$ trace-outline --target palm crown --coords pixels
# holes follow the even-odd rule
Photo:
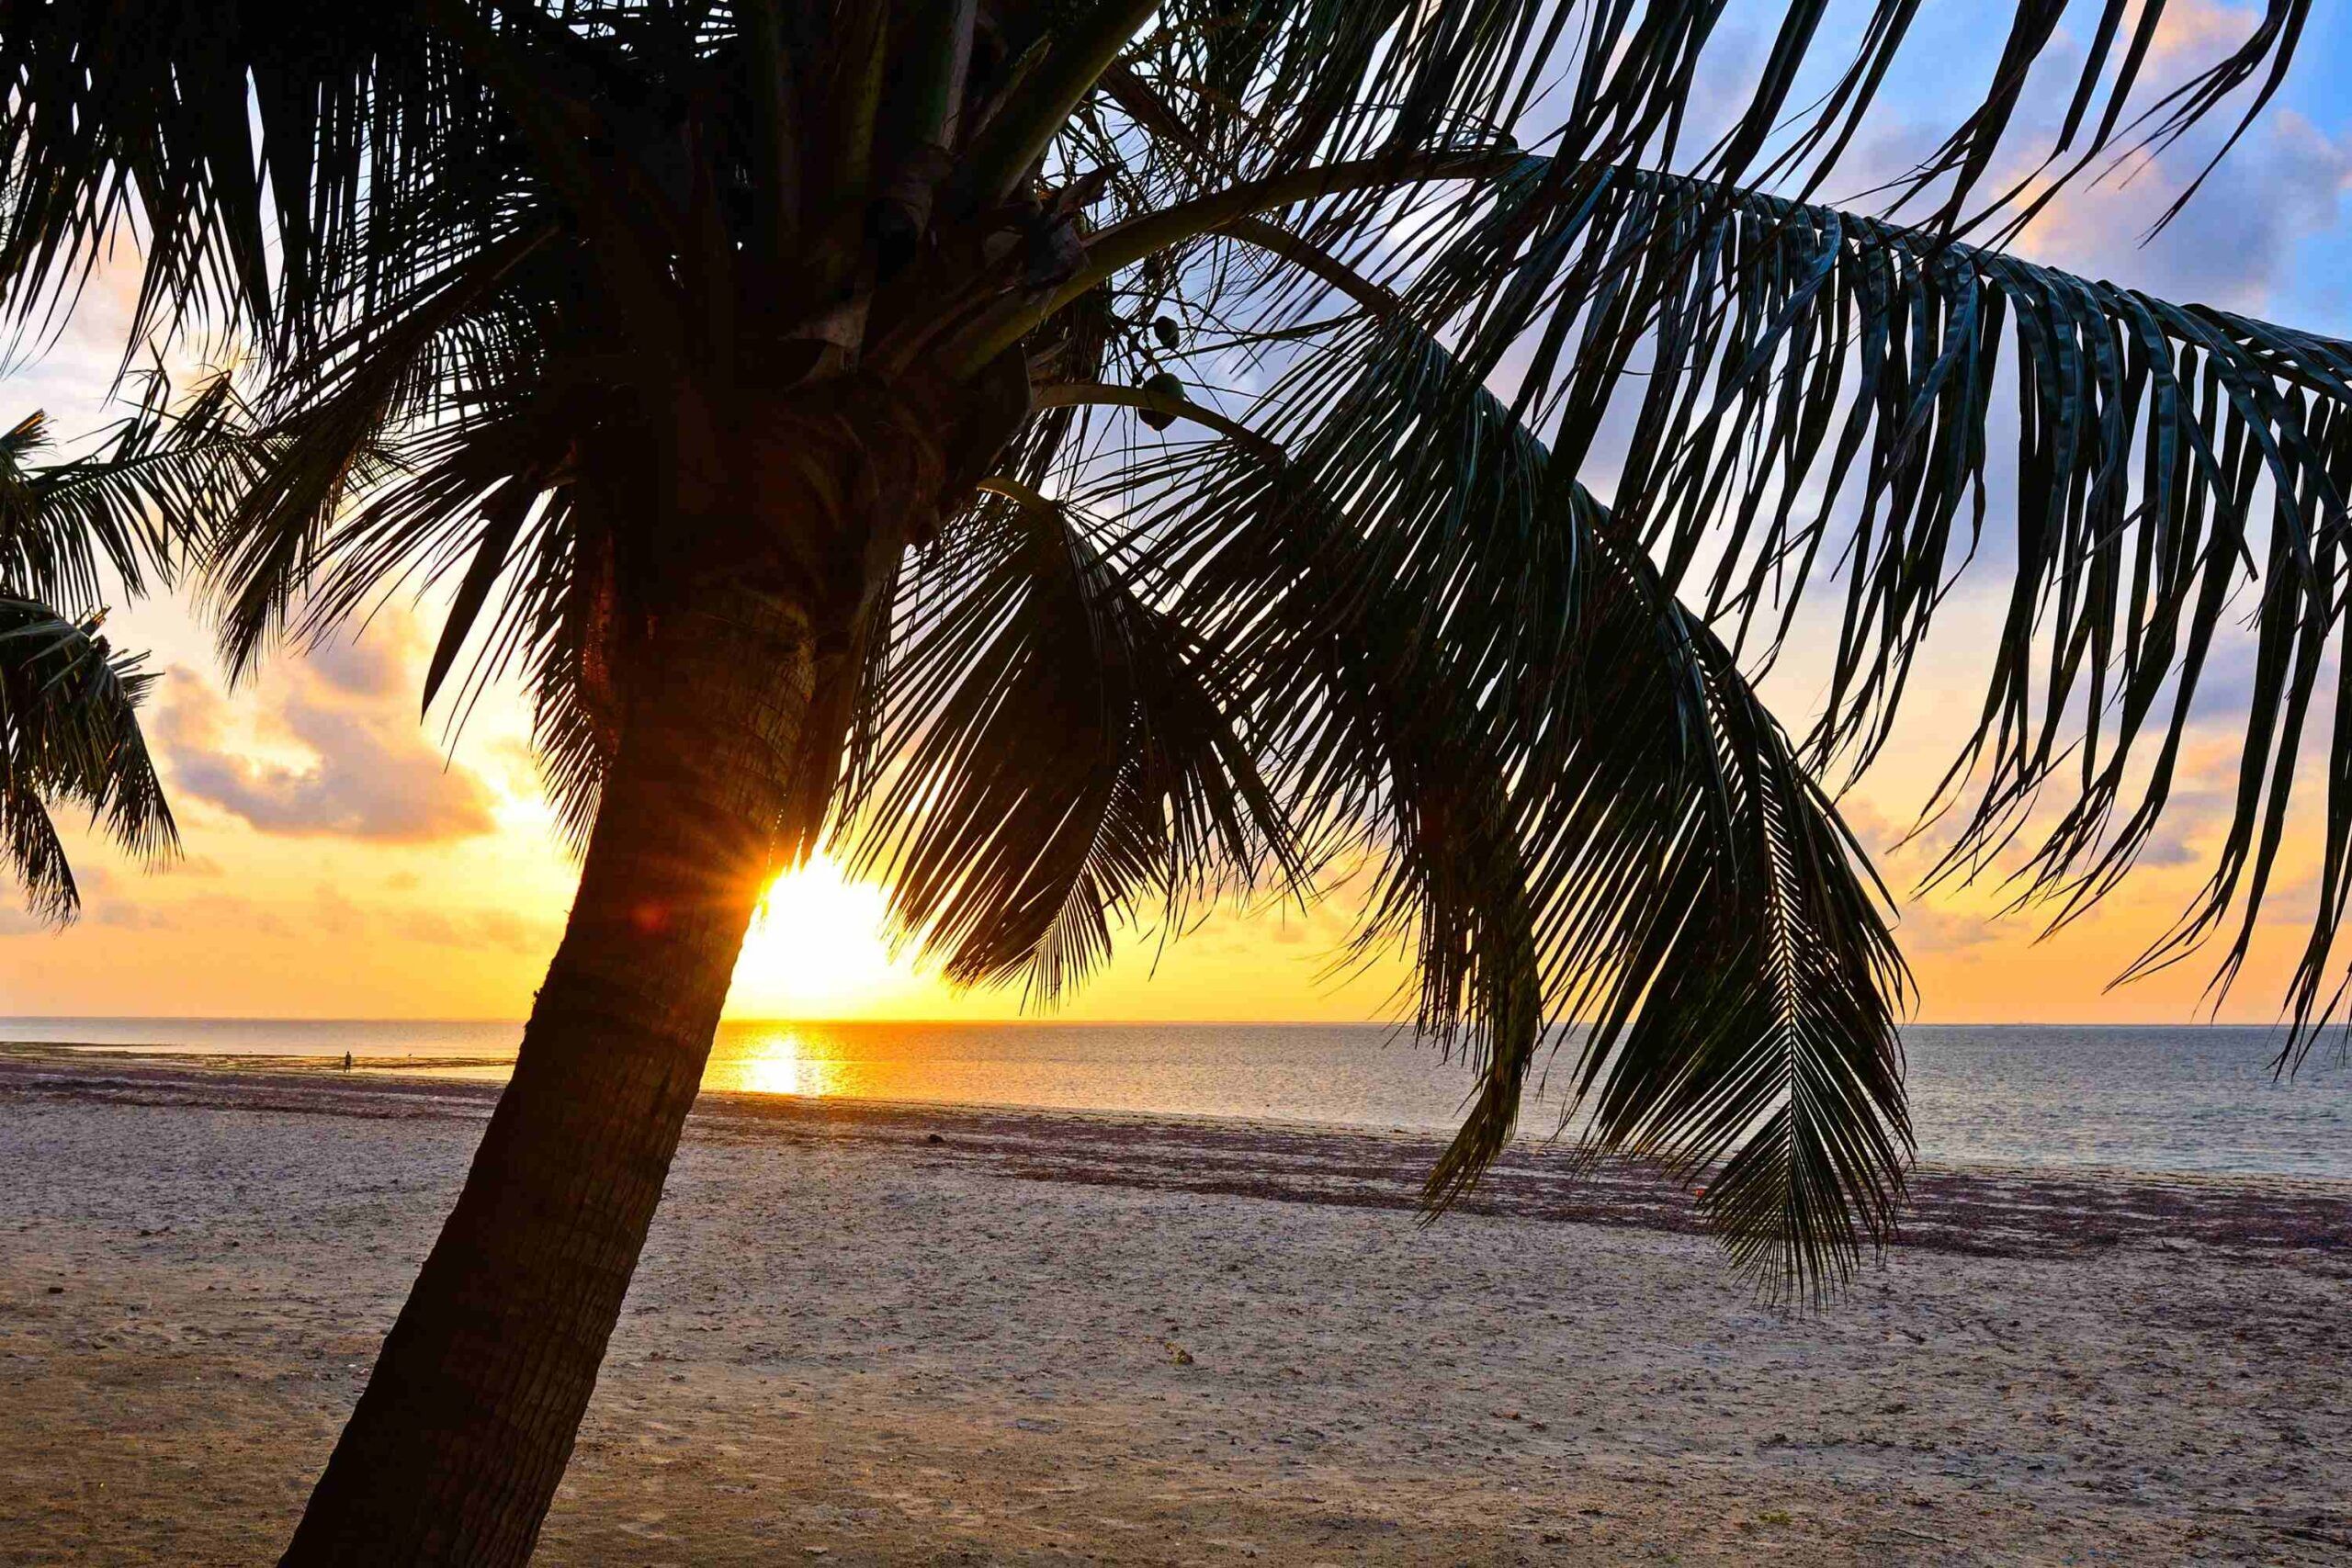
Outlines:
[[[2052,784],[2076,796],[2030,862],[2031,887],[2070,912],[2113,884],[2156,820],[2222,608],[2245,576],[2260,581],[2260,669],[2225,862],[2157,963],[2234,919],[2240,956],[2278,846],[2299,739],[2334,644],[2349,352],[2341,344],[2073,278],[1953,238],[2060,8],[2023,6],[1985,103],[1913,177],[1918,229],[1741,189],[1741,180],[1818,181],[1845,148],[1916,7],[1888,1],[1819,103],[1793,99],[1823,7],[1792,5],[1750,103],[1685,175],[1676,142],[1714,7],[1360,4],[429,4],[366,7],[137,4],[96,33],[90,6],[9,5],[0,32],[14,191],[0,251],[20,310],[74,284],[125,217],[146,236],[141,332],[243,331],[256,355],[254,473],[218,524],[213,570],[229,657],[242,667],[286,624],[315,630],[398,582],[447,577],[452,611],[429,677],[526,672],[555,798],[583,834],[627,716],[630,670],[682,581],[756,561],[820,602],[816,711],[790,763],[785,852],[834,821],[956,977],[1057,991],[1103,956],[1122,917],[1369,864],[1362,942],[1418,954],[1420,1026],[1472,1054],[1481,1084],[1431,1194],[1457,1193],[1507,1140],[1528,1069],[1560,1020],[1589,1023],[1574,1074],[1597,1144],[1719,1169],[1705,1198],[1747,1258],[1814,1278],[1887,1220],[1907,1144],[1894,1023],[1904,972],[1861,856],[1815,780],[1878,749],[1950,576],[1984,534],[1988,409],[2007,378],[2020,412],[2012,603],[1980,724],[1952,782],[1974,786],[1947,870],[2003,841]],[[2087,158],[2126,131],[2165,136],[2285,61],[2303,7],[2279,4],[2245,47],[2145,113],[2125,111],[2162,6],[2108,7],[2059,144]],[[1828,701],[1800,745],[1761,706],[1751,682],[1810,587],[1844,595]],[[729,491],[742,450],[772,468],[849,461],[854,487],[783,514]],[[2328,879],[2292,1005],[2319,1017],[2352,799],[2330,793]],[[1577,484],[1611,407],[1633,416],[1613,510]],[[1238,400],[1193,390],[1240,367],[1261,389]]]

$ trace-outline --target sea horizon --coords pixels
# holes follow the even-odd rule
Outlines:
[[[1318,1021],[784,1019],[722,1021],[703,1083],[718,1090],[1036,1110],[1178,1116],[1430,1134],[1455,1125],[1470,1079],[1465,1068],[1396,1024]],[[2273,1025],[2085,1023],[1918,1024],[1902,1031],[1919,1160],[1926,1164],[2352,1179],[2352,1072],[2336,1043],[2323,1044],[2290,1077],[2273,1075],[2279,1031]],[[521,1020],[33,1014],[0,1016],[0,1042],[141,1053],[334,1058],[349,1053],[356,1063],[481,1079],[503,1080],[520,1038]],[[1554,1054],[1532,1078],[1521,1138],[1573,1138],[1581,1128],[1559,1086],[1544,1076],[1573,1058]]]

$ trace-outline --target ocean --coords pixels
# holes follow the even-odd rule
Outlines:
[[[1462,1066],[1380,1026],[1295,1024],[861,1023],[729,1022],[721,1027],[706,1082],[710,1089],[989,1105],[1159,1113],[1424,1131],[1450,1126],[1468,1082]],[[2271,1074],[2278,1035],[2267,1028],[2037,1025],[1912,1026],[1904,1034],[1920,1159],[1929,1163],[2352,1178],[2352,1067],[2332,1038],[2290,1079]],[[60,1018],[0,1018],[0,1040],[216,1054],[358,1056],[382,1065],[468,1057],[435,1070],[499,1077],[521,1032],[513,1022]],[[1539,1090],[1522,1121],[1532,1137],[1560,1126],[1560,1096]]]

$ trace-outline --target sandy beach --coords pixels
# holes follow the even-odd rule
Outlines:
[[[1576,1183],[1556,1151],[1512,1156],[1470,1211],[1423,1228],[1410,1208],[1427,1139],[1212,1123],[707,1095],[695,1120],[539,1556],[548,1564],[1007,1562],[2052,1563],[2337,1562],[2352,1549],[2352,1183],[1923,1170],[1906,1237],[1824,1312],[1792,1317],[1758,1304],[1657,1180],[1623,1171]],[[482,1084],[13,1050],[0,1060],[0,1561],[27,1563],[250,1563],[281,1545],[458,1182],[495,1089]]]

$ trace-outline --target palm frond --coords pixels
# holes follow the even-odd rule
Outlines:
[[[175,827],[136,713],[155,678],[139,656],[117,652],[97,631],[104,610],[63,616],[48,601],[62,598],[94,606],[111,587],[137,595],[153,581],[168,581],[199,549],[222,504],[250,479],[255,457],[241,407],[225,378],[216,378],[182,400],[160,375],[149,378],[137,408],[80,456],[43,462],[50,440],[43,415],[31,414],[0,435],[0,849],[35,912],[62,924],[78,909],[79,892],[51,813],[60,806],[80,807],[116,841],[141,859],[159,860],[177,848]]]
[[[1433,8],[1402,0],[1295,0],[1234,8],[1219,0],[1166,3],[1064,135],[1069,166],[1112,165],[1151,204],[1382,152],[1539,143],[1564,162],[1682,167],[1702,179],[1761,186],[1792,180],[1809,196],[1840,166],[1900,58],[1917,51],[1917,0],[1881,0],[1835,17],[1826,0],[1791,0],[1758,64],[1729,77],[1715,68],[1727,8],[1687,0],[1636,5],[1555,0],[1472,0]],[[1895,187],[1902,199],[1931,198],[1939,231],[1962,219],[2008,140],[2036,69],[2057,62],[2073,74],[2070,111],[2042,165],[2073,155],[2056,186],[2132,138],[2166,145],[2253,85],[2238,130],[2271,98],[2300,40],[2310,0],[2269,0],[2247,39],[2150,103],[2137,97],[2153,44],[2170,10],[2164,0],[2139,5],[2120,51],[2126,0],[2109,0],[2078,65],[2067,65],[2064,0],[2023,0],[2007,11],[2008,35],[1973,111]],[[993,6],[1014,50],[1049,28],[1053,6],[1014,3]],[[1728,128],[1683,164],[1684,147],[1701,91],[1736,110],[1715,116]],[[2046,198],[2021,186],[1996,194],[1979,220],[2020,221]],[[1367,218],[1377,204],[1357,199],[1325,214],[1342,231]]]
[[[1033,999],[1049,1003],[1109,955],[1115,923],[1160,910],[1174,929],[1204,898],[1248,885],[1255,867],[1289,864],[1288,829],[1232,719],[1227,673],[1216,654],[1130,591],[1118,566],[1069,509],[1012,482],[993,493],[956,540],[919,559],[905,586],[869,761],[853,769],[867,788],[844,805],[853,864],[887,880],[897,920],[941,955],[948,977],[964,984],[1023,983]]]
[[[135,233],[143,269],[134,344],[154,330],[252,325],[298,340],[329,329],[346,310],[442,252],[451,234],[496,209],[495,188],[469,211],[465,175],[501,137],[480,85],[458,67],[454,51],[420,23],[421,6],[390,2],[340,11],[266,0],[141,0],[100,6],[7,0],[0,11],[0,163],[8,189],[0,228],[0,295],[20,316],[76,294],[113,249]],[[404,197],[430,188],[441,197],[438,228],[385,220]]]
[[[2280,842],[2297,740],[2339,630],[2352,345],[2206,307],[2188,307],[1848,213],[1628,170],[1566,179],[1532,164],[1412,288],[1421,318],[1442,318],[1479,377],[1525,356],[1512,406],[1575,468],[1589,462],[1614,404],[1631,418],[1617,485],[1623,525],[1662,564],[1669,588],[1703,587],[1697,605],[1768,664],[1812,594],[1841,599],[1826,702],[1808,739],[1812,762],[1865,769],[1885,745],[1911,672],[1952,586],[1982,554],[2011,570],[1984,704],[1936,804],[1970,793],[1940,878],[1978,868],[2071,775],[2073,801],[2044,820],[2016,891],[2064,924],[2128,873],[2166,807],[2226,604],[2249,583],[2260,591],[2254,660],[2265,673],[2244,716],[2238,796],[2222,865],[2177,931],[2146,962],[2177,960],[2227,920],[2236,927],[2221,971],[2223,987],[2244,958]],[[2006,403],[2019,429],[2015,468],[1988,480],[1990,434]],[[1987,487],[2014,482],[2014,525],[1994,528]],[[2319,993],[2307,974],[2290,1012],[2301,1042]],[[2312,936],[2323,957],[2335,919],[2324,911]],[[2352,805],[2331,797],[2331,824]]]
[[[78,908],[79,894],[50,814],[59,803],[83,807],[120,845],[147,859],[160,858],[177,849],[177,830],[135,716],[154,678],[140,657],[115,652],[89,622],[67,620],[39,601],[0,596],[0,847],[36,912],[62,923]]]
[[[247,671],[308,593],[319,591],[300,630],[316,632],[430,555],[512,478],[522,493],[538,490],[533,465],[516,459],[547,447],[521,428],[543,369],[547,344],[536,290],[554,270],[540,254],[547,231],[527,224],[379,303],[367,321],[277,368],[255,413],[251,436],[257,457],[246,483],[218,522],[206,576],[218,603],[224,653],[233,673]]]
[[[1327,382],[1354,372],[1356,346],[1344,336],[1287,329],[1367,301],[1457,345],[1468,375],[1495,383],[1574,472],[1616,458],[1622,526],[1761,673],[1809,604],[1827,595],[1838,607],[1826,704],[1806,738],[1809,763],[1863,771],[1886,743],[1911,672],[1951,590],[1978,556],[2013,574],[1981,716],[1928,814],[1963,804],[1951,852],[1931,880],[1980,874],[2030,820],[2038,839],[2011,890],[2063,924],[2116,886],[2148,841],[2171,795],[2203,668],[2228,638],[2223,610],[2250,581],[2264,596],[2254,627],[2259,682],[2244,721],[2238,804],[2217,876],[2135,972],[2174,962],[2226,932],[2217,992],[2244,963],[2281,844],[2295,751],[2335,632],[2351,349],[2334,340],[2205,307],[2185,307],[1881,220],[1648,170],[1530,157],[1473,193],[1427,197],[1408,246],[1365,227],[1312,242],[1251,219],[1222,231],[1289,265],[1272,280],[1201,251],[1185,263],[1204,273],[1114,281],[1109,310],[1180,296],[1240,319]],[[2293,1061],[2339,998],[2322,984],[2340,899],[2316,913],[2282,1060]],[[1994,468],[1992,432],[2013,417],[2020,434],[2014,470]],[[2016,527],[1991,527],[1992,494],[2014,479]],[[2075,798],[2051,807],[2069,772]]]
[[[1430,1179],[1433,1204],[1467,1191],[1513,1134],[1526,1080],[1545,1051],[1586,1026],[1571,1094],[1591,1149],[1658,1157],[1707,1181],[1706,1210],[1758,1279],[1806,1292],[1838,1276],[1891,1222],[1909,1145],[1894,1021],[1903,973],[1862,860],[1792,745],[1705,623],[1675,603],[1653,565],[1496,399],[1409,323],[1391,321],[1350,334],[1355,376],[1335,391],[1324,359],[1311,361],[1261,404],[1258,443],[1224,443],[1203,459],[1148,458],[1098,482],[1129,498],[1127,550],[1140,590],[1225,657],[1272,790],[1311,860],[1371,859],[1358,952],[1405,944],[1417,961],[1419,1030],[1471,1059],[1478,1080],[1463,1130]]]
[[[138,406],[83,454],[62,461],[34,462],[51,443],[44,414],[31,413],[0,437],[0,589],[22,597],[89,605],[104,601],[111,584],[136,597],[153,581],[168,583],[196,556],[221,511],[251,478],[255,455],[229,378],[213,377],[179,400],[161,376],[150,378]]]

